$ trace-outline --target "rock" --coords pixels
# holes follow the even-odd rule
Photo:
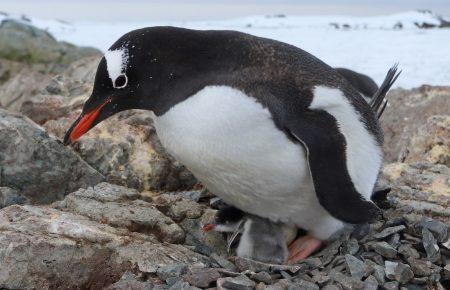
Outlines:
[[[429,261],[425,261],[416,259],[408,259],[408,262],[411,266],[411,268],[413,272],[416,276],[425,277],[429,277],[427,276],[431,275],[431,264]]]
[[[180,281],[177,282],[170,287],[169,290],[199,290],[201,289],[190,285],[188,284],[190,283],[184,282],[180,280]]]
[[[383,241],[381,242],[377,242],[373,243],[370,245],[373,250],[378,253],[384,257],[389,258],[395,258],[397,254],[397,252],[392,246],[387,243]]]
[[[153,290],[159,289],[163,289],[163,285],[155,285],[152,283],[148,281],[141,281],[138,279],[136,277],[132,272],[128,271],[123,274],[123,275],[120,279],[120,280],[111,285],[104,289],[109,290],[120,290],[127,289],[140,290],[155,289]]]
[[[156,273],[161,280],[165,281],[170,278],[173,277],[179,277],[183,275],[186,271],[187,269],[187,265],[183,263],[174,263],[176,264],[162,266],[157,269]]]
[[[3,20],[0,25],[0,57],[16,61],[28,63],[33,63],[54,64],[53,72],[76,60],[86,56],[97,55],[101,53],[97,49],[85,47],[77,47],[68,43],[56,41],[54,37],[46,31],[25,23],[14,20]]]
[[[363,290],[377,290],[379,285],[378,281],[377,280],[374,276],[370,276],[364,281],[364,285]]]
[[[25,67],[19,71],[0,87],[0,106],[14,112],[19,112],[23,103],[37,95],[44,89],[46,84],[50,81],[51,77],[52,76],[29,67]]]
[[[359,248],[360,248],[357,240],[353,238],[351,238],[351,239],[344,243],[342,251],[343,254],[347,254],[354,255],[358,252]]]
[[[297,289],[314,290],[319,290],[320,288],[319,286],[314,283],[308,281],[302,280],[297,280],[295,284],[296,287],[288,287],[287,289]]]
[[[264,271],[269,272],[273,272],[288,271],[294,274],[304,267],[303,265],[285,265],[269,264],[256,261],[245,258],[239,257],[235,257],[235,264],[239,271],[241,272],[249,270],[249,271],[256,272]]]
[[[103,176],[83,161],[80,157],[57,141],[51,138],[39,127],[25,117],[0,109],[0,170],[2,176],[0,185],[12,188],[34,203],[49,203],[62,198],[67,194],[81,187],[86,187],[97,184],[103,180]]]
[[[226,258],[219,255],[214,252],[210,255],[210,258],[214,260],[217,264],[226,269],[230,271],[235,272],[237,271],[237,267],[232,263],[226,259]]]
[[[21,206],[14,205],[0,210],[0,265],[0,288],[58,288],[61,284],[68,288],[103,288],[119,280],[126,271],[135,270],[147,273],[156,273],[158,268],[176,263],[197,264],[209,265],[209,260],[179,245],[165,244],[158,243],[149,236],[99,223],[81,215],[65,212],[47,207],[31,206],[27,205]]]
[[[351,255],[347,254],[345,257],[346,263],[350,273],[351,273],[351,276],[359,280],[361,280],[365,275],[366,271],[364,262]]]
[[[450,167],[450,116],[446,115],[435,115],[428,118],[424,124],[418,128],[416,133],[412,137],[407,147],[408,153],[405,159],[405,162],[412,163],[424,161],[437,164],[443,164]]]
[[[385,264],[385,273],[386,277],[390,279],[394,279],[395,277],[395,271],[399,263],[395,262],[387,261],[386,259]]]
[[[415,162],[420,161],[420,162],[432,160],[436,156],[432,148],[439,144],[433,143],[439,140],[439,134],[445,134],[449,133],[433,121],[429,124],[425,125],[430,117],[437,115],[448,115],[448,109],[450,106],[450,87],[435,87],[423,85],[419,88],[408,90],[398,89],[390,91],[388,97],[390,104],[384,113],[381,122],[385,137],[384,149],[386,162],[402,162],[408,159]],[[423,138],[419,136],[431,127],[433,130],[426,132]],[[426,144],[433,144],[426,149]],[[438,127],[440,131],[433,133]],[[449,142],[447,138],[445,142]],[[415,149],[416,145],[418,149]]]
[[[406,258],[413,258],[417,259],[420,258],[420,255],[411,245],[407,244],[403,244],[398,247],[398,253],[402,255]]]
[[[139,196],[138,191],[120,186],[106,183],[102,183],[92,188],[82,189],[70,194],[62,201],[56,204],[57,208],[61,209],[85,216],[98,222],[107,223],[115,227],[122,227],[134,232],[138,232],[155,236],[156,239],[162,242],[179,243],[184,241],[185,235],[181,227],[168,217],[155,208],[155,206],[147,202],[137,199]]]
[[[385,280],[385,272],[383,267],[374,262],[370,260],[366,259],[364,262],[365,266],[367,272],[366,273],[367,275],[371,275],[374,277],[375,277],[379,284],[384,284]]]
[[[448,225],[440,221],[431,219],[427,217],[423,217],[421,221],[418,225],[418,228],[425,228],[432,232],[434,237],[435,237],[438,242],[442,243],[447,239],[448,233]]]
[[[191,268],[188,272],[184,277],[184,280],[190,284],[194,286],[205,288],[209,287],[210,285],[222,276],[217,268]]]
[[[203,213],[203,207],[197,203],[191,200],[180,195],[162,194],[154,198],[154,202],[157,208],[161,211],[166,215],[170,217],[176,221],[180,221],[186,218],[195,219],[201,217]]]
[[[395,268],[395,272],[394,274],[395,280],[402,284],[409,282],[410,280],[414,278],[414,276],[413,271],[412,271],[410,266],[406,264],[402,263],[398,263],[397,267]]]
[[[390,281],[392,282],[388,282],[383,285],[384,289],[387,290],[398,290],[399,288],[399,283],[396,281]]]
[[[406,227],[404,225],[400,225],[398,226],[385,228],[384,230],[374,235],[374,238],[379,239],[383,239],[398,232],[399,232],[403,231]]]
[[[267,284],[271,283],[272,279],[271,275],[268,272],[262,271],[250,275],[250,278],[255,281],[258,282],[262,282]]]
[[[235,277],[219,278],[217,281],[217,289],[219,290],[223,289],[224,290],[253,290],[256,284],[256,283],[251,280],[244,275],[242,275]]]
[[[325,290],[342,290],[342,287],[334,284],[329,284],[327,285],[321,289]]]
[[[422,228],[423,245],[425,249],[427,256],[428,260],[433,263],[438,261],[440,259],[440,255],[439,248],[437,244],[437,242],[433,235],[428,229],[424,228]]]
[[[12,111],[18,112],[25,101],[29,100],[42,91],[55,73],[61,73],[71,63],[81,58],[89,56],[100,56],[101,52],[92,48],[77,47],[68,43],[56,41],[47,31],[39,29],[26,23],[10,19],[1,21],[0,28],[0,59],[2,64],[7,66],[2,76],[2,71],[0,67],[0,76],[3,78],[3,84],[0,88],[0,106]]]
[[[390,193],[391,198],[395,198],[396,206],[406,206],[412,208],[417,213],[431,213],[436,216],[440,216],[448,218],[450,215],[450,168],[444,165],[437,164],[423,163],[408,164],[404,163],[394,163],[385,166],[382,171],[383,175],[392,186],[392,190]]]
[[[333,280],[341,284],[344,289],[361,289],[364,287],[364,283],[361,281],[352,277],[347,276],[339,272],[335,272],[331,274],[332,281]]]
[[[15,190],[8,187],[0,187],[0,208],[6,207],[15,204],[28,204],[29,200],[25,197],[21,195]]]

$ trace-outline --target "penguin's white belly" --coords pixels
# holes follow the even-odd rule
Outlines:
[[[235,89],[223,86],[211,86],[205,88],[193,96],[173,107],[163,115],[153,119],[159,137],[166,150],[189,169],[207,188],[230,204],[250,213],[278,221],[295,224],[308,230],[312,229],[314,224],[326,223],[326,233],[316,233],[326,239],[329,234],[329,220],[340,223],[329,215],[319,203],[315,194],[305,152],[302,146],[293,142],[280,130],[275,125],[268,110],[254,99]]]

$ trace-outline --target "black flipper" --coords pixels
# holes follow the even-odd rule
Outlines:
[[[380,215],[380,210],[373,202],[365,200],[355,188],[347,169],[345,152],[346,150],[346,143],[345,138],[339,131],[336,120],[333,116],[324,111],[308,111],[294,117],[286,122],[285,128],[290,135],[296,140],[303,144],[306,150],[310,169],[317,197],[321,205],[334,217],[345,222],[354,224],[375,221]]]

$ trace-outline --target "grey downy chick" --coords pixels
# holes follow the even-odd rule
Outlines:
[[[244,213],[238,209],[230,206],[228,206],[219,210],[213,222],[204,226],[202,231],[207,231],[212,230],[231,234],[228,243],[229,249],[238,235],[241,235],[236,252],[238,257],[243,257],[262,262],[276,264],[283,264],[287,261],[288,255],[287,244],[296,238],[296,228],[274,223],[267,219]]]

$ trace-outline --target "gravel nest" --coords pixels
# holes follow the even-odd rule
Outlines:
[[[450,289],[450,244],[448,220],[429,217],[416,213],[411,209],[390,204],[391,208],[385,210],[381,221],[368,225],[361,225],[342,234],[339,239],[327,243],[319,252],[295,265],[276,265],[262,263],[239,257],[223,257],[213,252],[206,255],[211,259],[211,267],[177,264],[161,267],[154,276],[133,276],[131,272],[124,276],[121,281],[113,285],[130,285],[129,281],[139,282],[143,289],[255,289],[293,290],[298,289],[324,289],[328,290],[349,289]],[[209,204],[216,208],[217,200],[212,199]],[[199,244],[196,249],[202,249]]]

